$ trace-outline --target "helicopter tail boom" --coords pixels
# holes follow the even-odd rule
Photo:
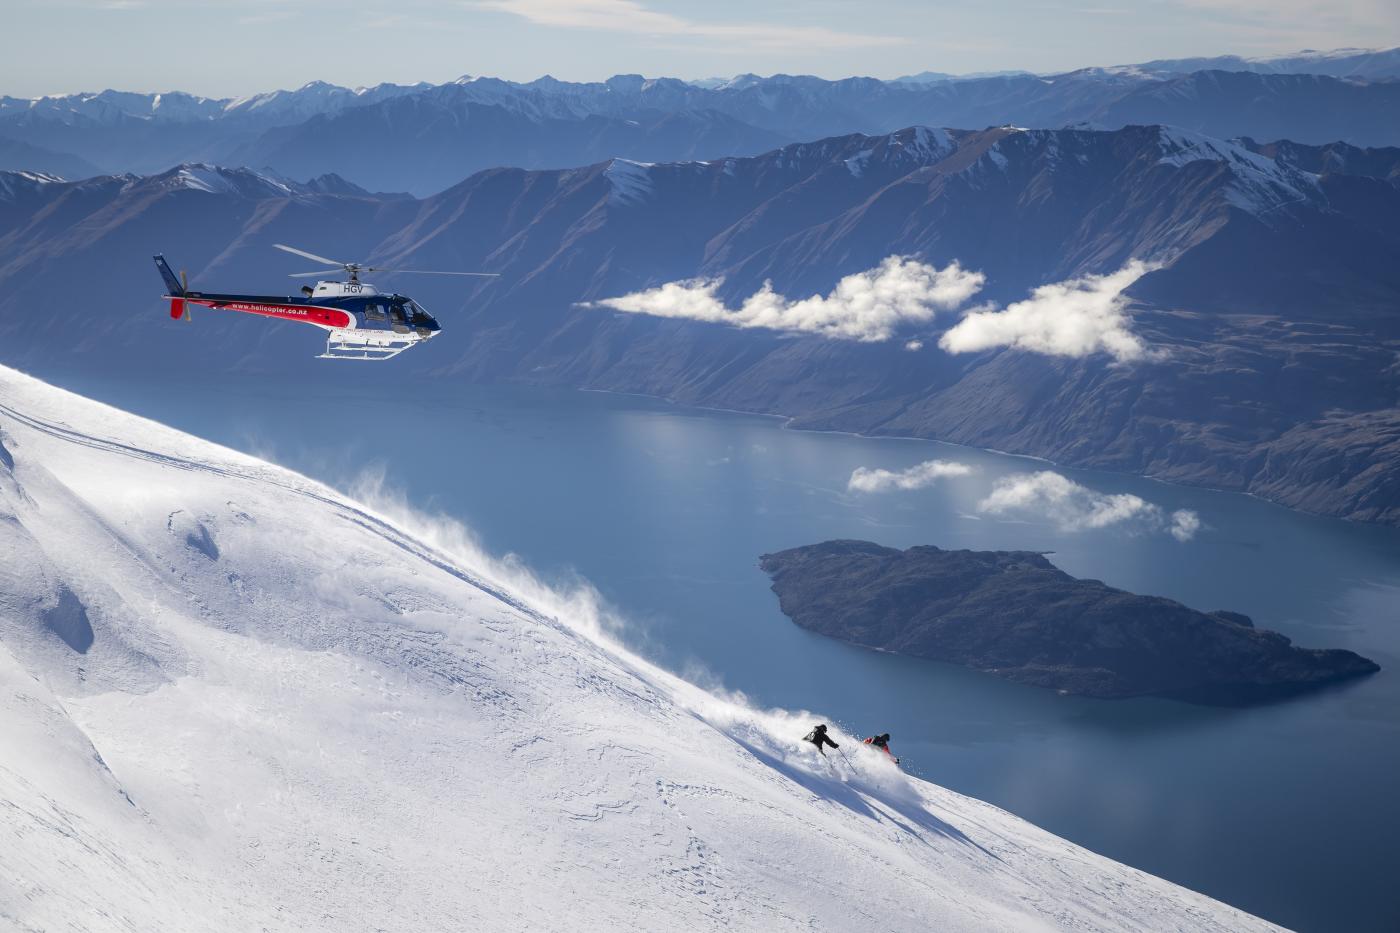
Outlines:
[[[184,295],[185,289],[161,254],[157,254],[153,258],[167,288],[169,295],[173,297],[178,297]]]

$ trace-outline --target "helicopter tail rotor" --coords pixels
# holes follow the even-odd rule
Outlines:
[[[181,317],[187,322],[192,322],[192,318],[190,313],[188,303],[182,298],[177,299],[173,299],[171,310],[172,317]],[[181,292],[188,292],[186,271],[182,269],[180,274]]]

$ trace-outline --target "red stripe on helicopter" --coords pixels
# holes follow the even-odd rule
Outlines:
[[[237,311],[290,320],[300,321],[333,328],[347,328],[351,321],[349,314],[343,310],[332,308],[261,303],[240,302],[197,301],[211,308]]]

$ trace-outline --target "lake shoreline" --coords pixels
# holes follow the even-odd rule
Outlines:
[[[1049,467],[1081,473],[1143,480],[1171,487],[1247,497],[1267,505],[1312,518],[1341,521],[1359,526],[1393,529],[1399,526],[1391,523],[1361,520],[1348,516],[1308,510],[1283,503],[1244,489],[1234,489],[1161,477],[1157,475],[1091,466],[1082,466],[1037,455],[914,435],[872,433],[831,428],[806,427],[798,423],[799,416],[763,411],[751,411],[685,402],[666,396],[637,392],[524,381],[509,381],[496,383],[471,383],[482,386],[520,386],[553,389],[662,402],[682,410],[778,420],[783,429],[810,434],[839,436],[868,440],[886,440],[932,444],[1023,460]]]

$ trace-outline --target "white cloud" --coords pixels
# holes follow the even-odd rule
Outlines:
[[[717,40],[756,49],[780,50],[791,49],[841,49],[903,45],[910,41],[907,37],[874,35],[816,26],[767,23],[730,23],[696,20],[650,9],[636,0],[477,0],[466,5],[474,8],[502,12],[521,17],[534,24],[554,27],[636,34]]]
[[[770,282],[748,297],[736,311],[726,308],[716,295],[723,279],[674,282],[636,293],[581,304],[585,307],[602,307],[630,313],[721,323],[738,328],[759,328],[794,333],[811,333],[830,338],[870,342],[890,340],[901,325],[929,323],[937,311],[958,307],[980,290],[986,278],[982,273],[965,270],[956,261],[941,269],[900,256],[890,256],[874,269],[844,277],[827,297],[816,295],[794,301],[773,291]]]
[[[931,460],[899,472],[861,467],[853,471],[848,482],[848,490],[862,492],[880,492],[892,490],[914,490],[932,485],[944,477],[968,475],[974,471],[971,466],[951,461]]]
[[[1211,34],[1220,38],[1219,48],[1242,54],[1266,57],[1298,55],[1302,49],[1343,50],[1384,49],[1395,44],[1394,37],[1400,29],[1400,5],[1393,0],[1332,0],[1324,4],[1312,0],[1174,0],[1182,9],[1184,15],[1197,20]]]
[[[1103,351],[1121,363],[1150,356],[1145,343],[1131,331],[1123,291],[1140,277],[1160,266],[1133,259],[1119,271],[1106,275],[1089,275],[1036,288],[1029,299],[1011,304],[1004,309],[973,311],[941,337],[939,344],[946,351],[957,354],[1001,347],[1011,347],[1054,356],[1083,357]]]
[[[236,22],[241,25],[266,25],[289,20],[297,16],[296,10],[268,10],[263,12],[251,13],[238,17]]]
[[[1103,527],[1138,517],[1153,507],[1140,497],[1130,494],[1104,494],[1096,492],[1054,472],[1043,471],[1038,473],[1013,475],[999,480],[990,494],[979,503],[978,510],[993,514],[1028,512],[1043,514],[1054,520],[1065,530]]]
[[[922,349],[924,345],[923,341],[918,339],[913,339],[906,342],[904,346],[905,350],[912,352],[916,352]]]
[[[1045,516],[1067,531],[1102,528],[1126,523],[1141,530],[1165,531],[1181,542],[1190,541],[1202,525],[1199,516],[1191,510],[1178,510],[1168,515],[1159,507],[1136,495],[1127,493],[1109,494],[1098,492],[1051,471],[1042,471],[1032,474],[1018,474],[999,479],[990,494],[977,505],[980,512],[996,515],[1034,514]]]
[[[1198,514],[1190,510],[1177,510],[1172,513],[1170,517],[1169,533],[1179,541],[1185,542],[1191,540],[1200,528],[1202,524]]]
[[[1179,6],[1251,21],[1260,20],[1264,25],[1282,29],[1294,28],[1310,24],[1313,30],[1351,27],[1352,31],[1343,33],[1350,38],[1339,44],[1345,45],[1366,34],[1357,30],[1373,30],[1400,23],[1400,10],[1392,0],[1334,0],[1324,5],[1312,0],[1174,0]],[[1319,49],[1327,48],[1330,43],[1310,41],[1309,46]],[[1281,51],[1286,54],[1296,54],[1295,50],[1286,48]]]

